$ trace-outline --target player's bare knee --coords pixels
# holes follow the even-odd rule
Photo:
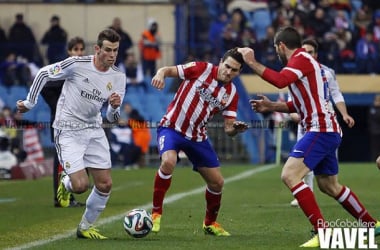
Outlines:
[[[343,187],[339,184],[329,184],[324,183],[323,185],[319,185],[319,188],[321,192],[331,197],[335,197],[338,196],[341,191]]]
[[[106,180],[99,183],[96,183],[95,185],[98,190],[103,193],[109,193],[111,191],[112,187],[112,180],[110,179],[111,180]]]
[[[291,175],[287,174],[286,172],[282,172],[281,177],[282,182],[287,186],[290,188],[291,188],[291,185],[293,181],[291,180],[293,179]]]
[[[72,188],[74,193],[79,194],[83,193],[87,191],[89,187],[89,183],[87,182],[74,182],[76,181],[72,182]]]
[[[166,160],[162,160],[160,168],[165,174],[172,174],[173,171],[176,164],[176,160],[168,158],[164,159]]]
[[[221,178],[217,180],[211,182],[211,181],[207,183],[208,188],[212,191],[215,192],[221,192],[223,188],[224,184],[224,180],[225,179]]]

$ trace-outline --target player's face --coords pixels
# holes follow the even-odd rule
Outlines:
[[[219,64],[217,76],[217,80],[222,82],[224,83],[228,83],[235,77],[240,74],[241,68],[241,64],[231,57],[227,57],[227,58],[223,63],[222,60]]]
[[[277,44],[274,45],[277,55],[279,59],[283,65],[286,65],[288,61],[285,53],[285,45],[280,42],[277,46]]]
[[[100,47],[96,45],[95,47],[96,55],[96,62],[97,60],[99,66],[106,70],[107,69],[114,65],[118,53],[119,43],[120,42],[111,43],[113,42],[107,41],[103,41],[103,45]]]
[[[317,56],[317,54],[313,46],[306,44],[301,47],[304,48],[308,54],[309,53],[315,60]]]
[[[80,43],[76,44],[71,50],[68,50],[69,57],[70,56],[83,56],[84,54],[84,45]]]

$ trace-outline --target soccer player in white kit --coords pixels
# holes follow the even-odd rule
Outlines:
[[[95,54],[83,57],[70,57],[62,61],[41,68],[34,80],[26,99],[17,101],[17,108],[19,112],[23,113],[28,111],[36,105],[39,93],[48,81],[65,80],[62,91],[57,104],[56,116],[53,124],[54,130],[54,140],[58,156],[64,170],[58,190],[58,201],[64,206],[70,202],[70,192],[79,194],[87,191],[89,187],[89,178],[86,172],[86,167],[93,178],[94,186],[86,201],[86,208],[77,229],[77,238],[100,239],[107,239],[93,225],[106,206],[110,195],[112,185],[109,143],[102,127],[101,109],[104,103],[108,102],[106,117],[109,122],[117,122],[120,116],[120,106],[125,94],[126,80],[125,74],[121,73],[118,68],[114,65],[118,52],[120,37],[116,32],[107,28],[99,33],[97,43],[94,47]]]
[[[350,116],[347,110],[345,103],[344,98],[341,92],[335,75],[335,71],[325,65],[321,64],[321,68],[323,68],[326,74],[326,78],[329,84],[330,95],[337,109],[342,116],[343,121],[346,123],[349,128],[353,127],[355,123],[354,119]],[[313,56],[313,58],[317,60],[318,55],[317,50],[318,52],[318,44],[316,40],[312,39],[307,39],[302,42],[302,46],[306,51],[306,52]],[[293,121],[298,122],[297,137],[297,141],[304,135],[305,131],[299,123],[300,119],[297,113],[290,114]],[[311,171],[305,175],[304,180],[305,184],[307,184],[313,192],[313,183],[314,175],[313,171]],[[298,207],[298,202],[295,198],[290,202],[291,206]]]

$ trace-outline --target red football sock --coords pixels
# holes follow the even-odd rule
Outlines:
[[[221,203],[221,201],[222,194],[220,191],[219,193],[211,191],[207,188],[206,189],[205,193],[206,205],[206,212],[205,219],[204,221],[205,225],[211,225],[214,221],[215,223]]]
[[[360,202],[356,195],[347,187],[343,186],[342,190],[341,191],[337,197],[335,197],[336,200],[341,203],[342,206],[355,218],[364,222],[372,222],[376,223],[376,220],[370,215],[366,209]]]
[[[63,168],[61,164],[58,164],[57,169],[58,169],[57,173],[58,171],[58,176],[63,170]]]
[[[159,169],[156,174],[155,177],[154,185],[153,200],[153,206],[152,213],[157,213],[162,214],[163,201],[166,193],[169,188],[171,183],[172,175],[168,175],[164,173]]]
[[[302,181],[291,189],[292,194],[296,198],[298,202],[300,207],[313,226],[315,231],[317,231],[319,227],[320,228],[324,228],[325,226],[324,219],[322,215],[313,193],[309,187]]]

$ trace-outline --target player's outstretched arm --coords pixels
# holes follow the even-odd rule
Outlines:
[[[24,101],[22,100],[18,100],[16,103],[16,105],[18,112],[23,113],[25,113],[29,111],[31,109],[29,109],[24,105]]]
[[[178,77],[178,73],[177,68],[176,66],[170,66],[168,67],[163,67],[157,70],[156,74],[153,77],[151,82],[152,86],[160,90],[161,90],[165,87],[165,83],[164,79],[167,77]]]
[[[115,92],[111,94],[111,95],[109,98],[109,103],[106,114],[107,120],[110,122],[115,122],[119,120],[120,114],[121,96],[117,93]]]
[[[274,102],[264,95],[256,95],[260,98],[258,99],[251,99],[250,102],[252,109],[256,112],[262,113],[269,112],[277,112],[288,113],[293,111],[294,110],[290,110],[286,102]]]
[[[225,133],[230,136],[234,136],[247,130],[248,128],[248,124],[244,122],[240,121],[236,121],[235,119],[231,119],[225,118],[224,123]]]

